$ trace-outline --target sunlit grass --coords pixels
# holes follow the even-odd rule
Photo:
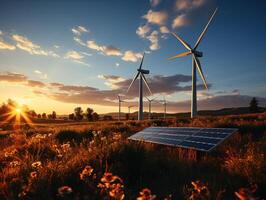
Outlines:
[[[18,132],[10,130],[7,138],[0,139],[0,161],[1,165],[0,182],[0,199],[62,199],[153,199],[232,199],[244,197],[252,198],[258,196],[262,196],[262,191],[266,184],[264,155],[266,118],[263,114],[258,116],[253,115],[221,117],[211,118],[206,117],[193,120],[183,119],[164,121],[154,121],[115,123],[107,123],[99,122],[86,125],[79,125],[59,126],[49,125],[24,129],[23,124]],[[177,152],[172,149],[164,148],[160,146],[128,142],[126,138],[132,134],[150,125],[176,126],[176,122],[180,126],[238,127],[240,131],[219,147],[216,151],[197,161],[179,160]],[[18,112],[14,108],[14,113]],[[260,191],[259,195],[255,192]]]

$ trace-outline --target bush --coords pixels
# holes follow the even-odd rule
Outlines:
[[[79,144],[80,143],[84,140],[89,140],[94,137],[91,130],[80,132],[79,132],[72,130],[61,130],[56,134],[55,138],[61,143],[70,142],[74,142]]]

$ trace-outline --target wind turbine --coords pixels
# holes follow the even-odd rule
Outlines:
[[[158,97],[155,97],[151,99],[148,98],[148,97],[144,97],[148,100],[149,106],[149,120],[151,120],[151,103]]]
[[[129,86],[129,87],[127,91],[128,94],[128,92],[135,81],[139,76],[139,105],[138,120],[142,120],[144,119],[143,114],[143,80],[150,93],[152,96],[152,93],[147,82],[146,77],[145,79],[145,74],[149,74],[149,70],[146,70],[142,69],[143,60],[144,60],[145,53],[144,51],[143,55],[139,68],[136,70],[138,71],[136,75]]]
[[[162,97],[165,98],[161,101],[164,107],[164,119],[166,119],[166,109],[167,103],[165,97],[166,96]]]
[[[132,105],[130,106],[128,106],[128,117],[130,120],[130,109],[135,106]]]
[[[120,121],[121,115],[121,102],[126,102],[122,100],[121,101],[121,97],[122,96],[118,95],[118,100],[119,108],[118,121]]]
[[[169,58],[167,59],[169,60],[186,56],[191,55],[192,55],[192,86],[191,113],[191,118],[195,117],[197,114],[197,97],[196,78],[196,67],[198,71],[204,84],[206,89],[208,89],[207,83],[203,73],[202,70],[200,62],[198,58],[203,56],[203,53],[199,51],[197,51],[197,47],[198,47],[210,24],[218,9],[217,7],[211,16],[203,31],[199,37],[194,47],[193,48],[188,44],[179,36],[175,33],[172,33],[183,45],[188,51]]]

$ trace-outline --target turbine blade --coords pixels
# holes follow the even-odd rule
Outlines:
[[[189,55],[193,53],[189,52],[185,52],[180,54],[179,54],[169,58],[167,58],[167,60],[171,60],[177,58],[184,57]]]
[[[158,97],[153,97],[155,98],[151,99],[151,101],[153,101]]]
[[[182,41],[182,38],[177,35],[177,34],[172,32],[172,33],[184,46],[186,48],[189,50],[191,50],[190,44],[189,46],[183,39]]]
[[[131,87],[135,81],[138,77],[140,73],[141,72],[138,72],[132,81],[128,88],[126,93],[128,93]]]
[[[151,100],[149,98],[145,96],[145,98],[149,101]]]
[[[216,8],[209,20],[200,36],[199,37],[195,45],[194,49],[196,49],[201,41],[209,26],[209,24],[210,24],[218,9],[219,8]]]
[[[140,65],[139,69],[143,68],[142,67],[143,62],[145,54],[145,51],[144,51],[142,59]]]
[[[149,91],[152,96],[152,93],[146,79],[144,75],[141,73],[140,75],[142,76],[143,80]]]
[[[206,89],[208,89],[208,87],[206,81],[206,80],[202,71],[201,65],[199,60],[193,53],[193,58],[195,63],[196,63],[197,68],[201,77],[201,79],[202,79]]]

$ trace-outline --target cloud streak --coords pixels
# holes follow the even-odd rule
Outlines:
[[[12,38],[16,43],[16,47],[31,54],[32,55],[39,55],[46,56],[59,57],[59,55],[58,55],[52,51],[43,50],[40,46],[34,43],[26,37],[21,35],[15,34],[11,36],[13,37]]]
[[[31,80],[26,76],[22,74],[8,72],[0,74],[0,83],[3,82],[17,83],[19,86],[23,85],[26,87],[32,88],[36,95],[43,95],[47,97],[61,102],[81,104],[95,104],[103,106],[117,106],[117,94],[124,93],[132,79],[125,79],[119,76],[109,75],[99,75],[98,77],[104,80],[111,89],[107,90],[101,90],[95,87],[72,85],[68,85],[60,83],[46,83],[39,81]],[[222,91],[216,92],[210,95],[206,93],[204,98],[198,100],[198,106],[200,110],[213,109],[220,109],[226,107],[235,107],[248,106],[249,103],[252,97],[243,95],[241,95],[237,89],[230,92]],[[191,76],[179,74],[171,76],[163,76],[159,75],[153,76],[148,79],[152,90],[154,90],[157,95],[161,94],[170,95],[178,92],[191,91]],[[168,101],[167,106],[168,111],[175,112],[187,112],[190,108],[190,100],[183,101]],[[123,98],[129,103],[124,103],[123,106],[127,106],[129,104],[138,104],[134,100],[138,95],[138,81],[133,86],[131,92]],[[158,111],[162,110],[162,105],[154,102],[153,109]],[[266,106],[266,98],[258,98],[261,106]],[[203,85],[199,85],[199,90],[204,89]]]

